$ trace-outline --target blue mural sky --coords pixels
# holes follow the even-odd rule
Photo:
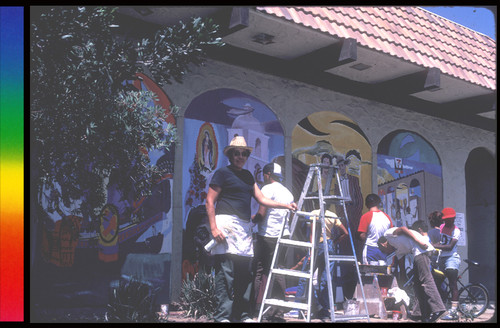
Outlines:
[[[395,157],[385,155],[377,154],[378,168],[386,169],[395,179],[406,176],[410,175],[419,171],[424,171],[432,174],[438,177],[442,177],[442,173],[441,166],[437,164],[428,163],[424,163],[407,158],[403,158],[403,173],[396,173],[395,168],[394,161]]]

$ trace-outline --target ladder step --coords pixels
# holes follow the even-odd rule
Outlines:
[[[330,255],[329,258],[329,260],[334,261],[357,261],[357,259],[355,256],[351,255]]]
[[[295,213],[300,216],[317,217],[320,215],[318,213],[308,212],[300,211],[296,211]],[[338,218],[337,216],[333,216],[327,215],[326,214],[323,216],[330,218]]]
[[[304,310],[308,310],[308,304],[306,303],[302,303],[287,301],[285,301],[277,299],[266,299],[262,301],[266,304],[277,306],[290,308]]]
[[[301,278],[311,278],[311,274],[307,272],[301,271],[292,270],[288,269],[278,269],[276,268],[271,270],[273,274],[278,274],[287,276],[291,276]]]
[[[327,195],[322,197],[325,199],[333,199],[338,200],[351,201],[351,198],[347,197],[345,197],[334,195]]]
[[[334,320],[336,321],[353,320],[367,320],[367,315],[335,315]]]
[[[306,242],[294,240],[288,239],[280,239],[280,244],[297,247],[305,247],[312,248],[312,243],[310,242]]]

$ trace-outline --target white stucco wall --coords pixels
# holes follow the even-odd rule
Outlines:
[[[208,61],[203,67],[191,67],[192,72],[187,75],[182,84],[169,85],[164,88],[172,103],[180,107],[178,122],[178,134],[183,136],[183,113],[193,99],[206,91],[222,88],[236,89],[258,98],[276,114],[284,130],[287,176],[291,175],[291,136],[294,128],[300,120],[317,111],[332,110],[343,114],[355,121],[368,137],[375,155],[380,141],[390,132],[403,129],[417,133],[424,138],[435,148],[441,161],[443,176],[443,201],[445,207],[452,207],[458,212],[466,214],[465,163],[470,152],[477,147],[487,148],[496,158],[496,134],[476,128],[428,116],[408,110],[347,95],[298,82],[292,81],[215,61]],[[177,249],[172,255],[172,296],[174,300],[180,289],[180,260],[182,249]],[[173,218],[182,218],[182,193],[174,193],[173,206]],[[173,245],[182,245],[182,219],[174,220]],[[180,140],[176,152],[175,172],[182,172],[182,140]],[[182,185],[182,176],[177,173],[174,177],[174,185]],[[373,167],[373,191],[376,192],[376,167]],[[458,247],[462,257],[466,258],[467,247]],[[175,272],[175,265],[179,265],[178,273]]]

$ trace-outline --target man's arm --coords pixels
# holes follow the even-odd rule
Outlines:
[[[211,233],[214,239],[218,242],[222,242],[225,238],[223,234],[217,227],[215,217],[215,203],[221,191],[220,187],[215,185],[211,185],[208,190],[206,201],[206,207]]]
[[[252,217],[252,222],[257,223],[261,221],[264,217],[266,215],[267,207],[262,205],[260,205],[258,210],[256,214]]]
[[[458,239],[452,239],[450,243],[451,244],[445,245],[438,243],[433,243],[432,245],[437,249],[439,249],[443,251],[448,251],[452,250],[458,241]]]
[[[428,244],[424,243],[414,235],[414,233],[407,228],[403,226],[398,228],[397,228],[393,231],[393,235],[405,235],[412,239],[420,248],[424,249],[424,250],[428,248]]]

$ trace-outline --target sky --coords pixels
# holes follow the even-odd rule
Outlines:
[[[496,41],[496,22],[494,14],[492,11],[483,7],[461,6],[438,6],[432,7],[423,6],[422,8],[464,26],[488,36]]]

